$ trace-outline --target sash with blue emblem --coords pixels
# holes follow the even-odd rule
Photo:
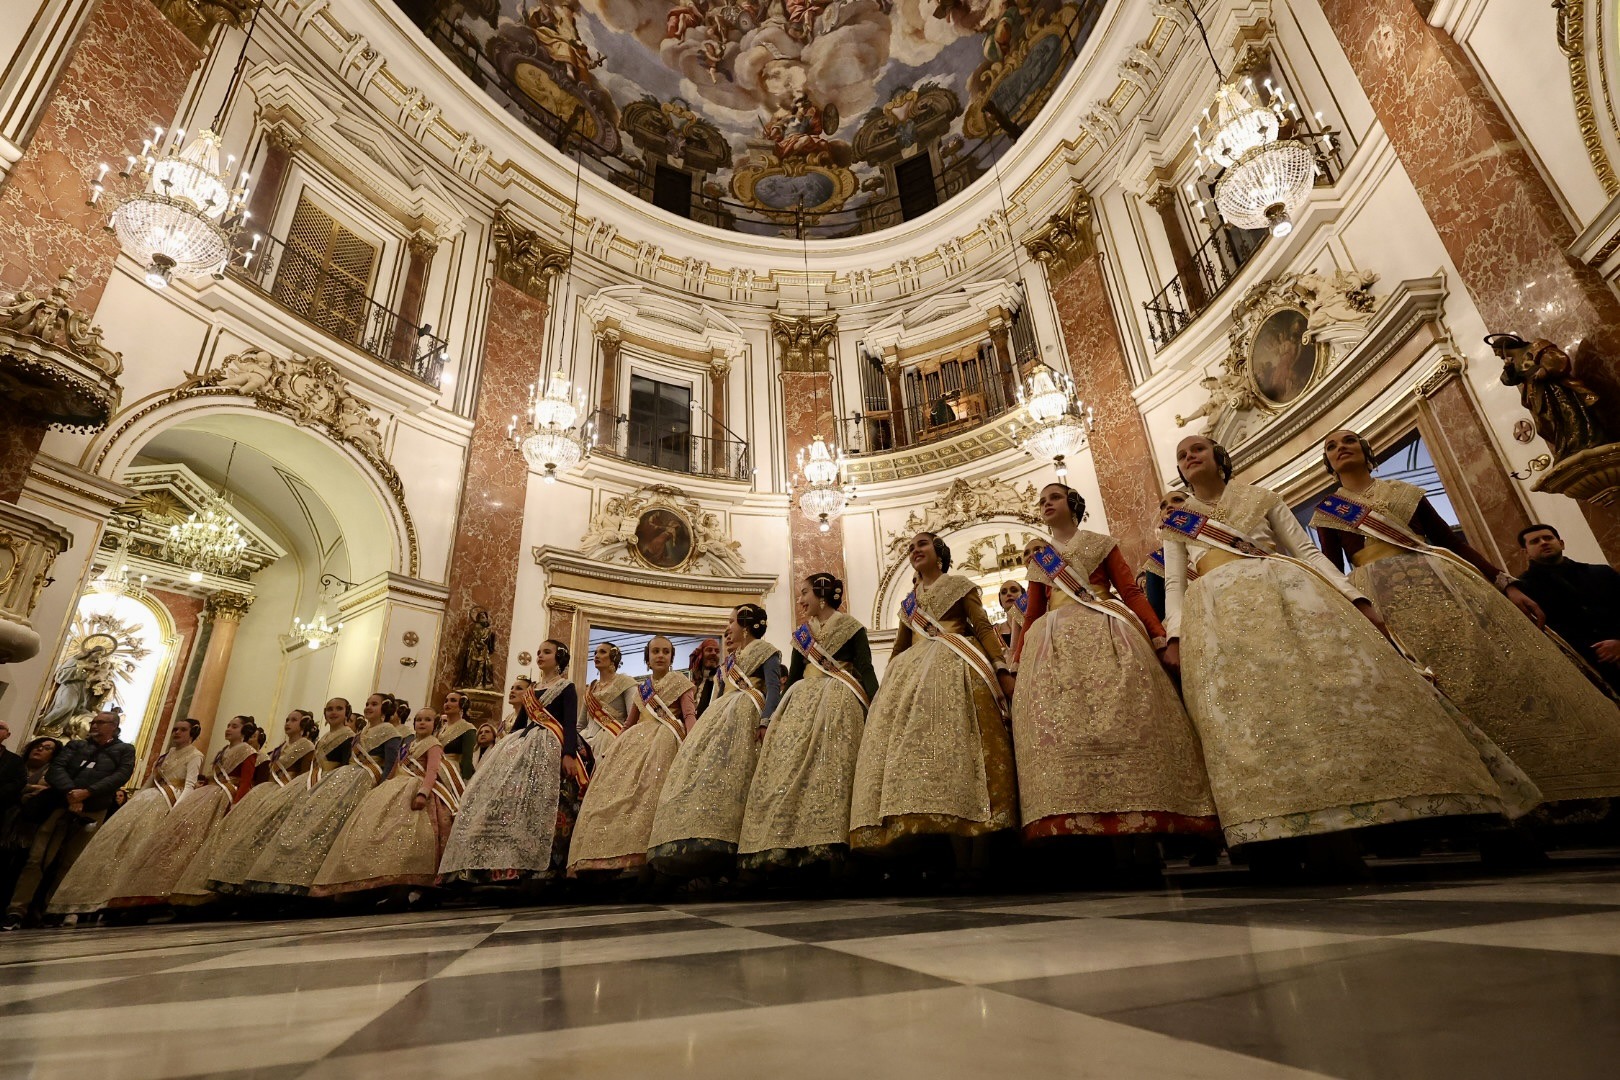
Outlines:
[[[753,700],[758,710],[763,714],[765,699],[763,692],[754,686],[751,679],[742,673],[736,662],[736,653],[726,658],[721,667],[722,678],[727,689],[749,695]]]
[[[1045,544],[1034,552],[1034,562],[1058,588],[1080,605],[1119,621],[1135,631],[1152,646],[1152,639],[1138,618],[1123,604],[1112,597],[1097,594],[1067,563],[1053,544]]]
[[[1001,688],[994,667],[976,642],[963,635],[950,632],[919,604],[915,589],[903,600],[901,610],[902,618],[914,632],[943,644],[967,664],[969,670],[989,688],[998,709],[1004,718],[1010,714],[1009,705]]]
[[[1365,538],[1379,540],[1405,550],[1434,557],[1449,559],[1472,574],[1478,574],[1478,569],[1448,549],[1428,544],[1404,526],[1365,503],[1341,491],[1326,496],[1314,507],[1321,520],[1313,518],[1313,525],[1357,533]]]
[[[642,708],[651,713],[654,718],[668,727],[683,741],[686,735],[684,724],[676,717],[668,704],[655,690],[652,677],[648,676],[637,684]]]
[[[794,647],[810,664],[851,691],[865,710],[870,704],[866,693],[858,680],[821,647],[814,638],[808,623],[799,626],[793,633]]]

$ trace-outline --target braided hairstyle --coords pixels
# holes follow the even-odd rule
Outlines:
[[[299,709],[294,711],[299,719],[299,729],[300,735],[313,741],[319,738],[319,726],[313,714],[307,710]]]
[[[933,549],[940,564],[941,573],[949,572],[952,560],[951,549],[937,533],[923,531],[917,535],[930,537]]]
[[[199,720],[192,718],[187,718],[181,722],[185,724],[190,728],[192,742],[195,742],[200,736],[202,729],[202,725]]]
[[[1086,500],[1080,492],[1059,480],[1043,487],[1042,492],[1053,487],[1061,489],[1065,494],[1069,511],[1076,523],[1083,521],[1086,515]]]
[[[542,644],[550,644],[554,646],[559,674],[566,673],[571,657],[571,651],[566,644],[556,639],[548,638]]]
[[[611,642],[603,642],[598,648],[604,647],[608,650],[608,654],[611,662],[616,670],[622,666],[623,657],[622,652],[618,646]]]
[[[245,743],[251,741],[253,737],[257,734],[259,729],[254,717],[250,715],[239,715],[233,718],[241,720],[241,727],[242,741]]]
[[[807,581],[813,596],[834,610],[841,609],[844,596],[844,581],[829,573],[819,572],[808,576]]]
[[[762,639],[767,631],[767,612],[757,604],[748,603],[735,607],[734,612],[738,626],[755,639]]]

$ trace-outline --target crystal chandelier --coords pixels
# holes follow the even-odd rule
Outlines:
[[[1222,170],[1214,189],[1216,204],[1224,220],[1241,229],[1268,229],[1274,237],[1283,237],[1293,230],[1293,218],[1307,198],[1315,182],[1318,155],[1308,138],[1320,139],[1328,146],[1328,136],[1304,134],[1293,116],[1299,110],[1286,102],[1279,90],[1267,81],[1271,102],[1265,106],[1258,102],[1252,80],[1224,83],[1218,88],[1213,106],[1205,112],[1204,124],[1194,126],[1195,149],[1201,162]],[[1294,126],[1294,135],[1280,137],[1285,122]]]
[[[93,579],[90,588],[97,593],[122,595],[140,601],[149,595],[147,589],[148,575],[142,574],[136,580],[128,564],[130,533],[127,529],[119,535],[117,544],[108,562],[100,574]]]
[[[835,445],[830,448],[821,435],[816,435],[807,452],[804,448],[798,452],[797,461],[803,486],[799,494],[800,511],[809,519],[817,522],[822,533],[830,532],[830,523],[842,515],[853,496],[853,490],[842,483],[844,457]]]
[[[536,385],[530,385],[530,400],[526,425],[520,429],[518,416],[514,416],[508,431],[508,439],[532,468],[541,470],[544,482],[554,483],[558,475],[579,463],[585,455],[585,440],[574,425],[583,407],[583,389],[575,392],[565,374],[557,370],[538,394]]]
[[[219,275],[230,258],[234,233],[245,219],[248,174],[243,170],[232,185],[226,178],[236,161],[230,154],[221,169],[218,134],[206,128],[187,144],[180,128],[168,135],[159,127],[137,155],[131,155],[120,175],[127,178],[138,169],[146,178],[145,190],[122,200],[112,214],[112,226],[124,251],[146,267],[145,281],[153,288],[163,289],[176,273],[187,279]],[[99,204],[108,167],[105,163],[92,187],[91,205]]]
[[[324,615],[319,615],[308,624],[295,616],[291,637],[294,643],[303,642],[311,651],[333,644],[344,624],[340,621],[334,627],[329,625]]]
[[[221,494],[209,493],[200,510],[193,512],[186,521],[171,525],[163,549],[164,559],[190,570],[190,580],[195,583],[205,575],[236,576],[241,572],[247,541],[225,498],[236,446],[233,442],[228,460]]]
[[[1093,419],[1093,410],[1076,397],[1072,379],[1043,366],[1033,371],[1018,390],[1018,399],[1027,414],[1027,424],[1015,435],[1022,450],[1035,457],[1052,459],[1060,480],[1067,476],[1066,459],[1084,449]]]

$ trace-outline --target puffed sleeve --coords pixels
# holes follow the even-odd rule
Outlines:
[[[1179,638],[1181,619],[1187,584],[1188,550],[1183,540],[1167,539],[1164,545],[1165,569],[1165,602],[1166,614],[1164,622],[1167,637],[1173,641]]]
[[[1267,521],[1280,546],[1288,554],[1314,568],[1335,588],[1352,602],[1364,600],[1365,596],[1323,555],[1290,509],[1278,498],[1267,511]]]

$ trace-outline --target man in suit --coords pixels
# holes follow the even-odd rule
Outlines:
[[[1549,626],[1593,665],[1612,687],[1620,687],[1620,574],[1608,565],[1579,563],[1564,556],[1565,545],[1554,526],[1535,523],[1519,533],[1519,542],[1529,566],[1516,585],[1541,606]]]
[[[47,790],[36,797],[41,812],[47,812],[32,842],[0,930],[16,930],[43,908],[52,890],[90,840],[93,826],[100,824],[114,805],[117,792],[134,772],[135,748],[119,739],[119,716],[103,710],[90,721],[88,737],[71,741],[56,755],[46,773]]]

